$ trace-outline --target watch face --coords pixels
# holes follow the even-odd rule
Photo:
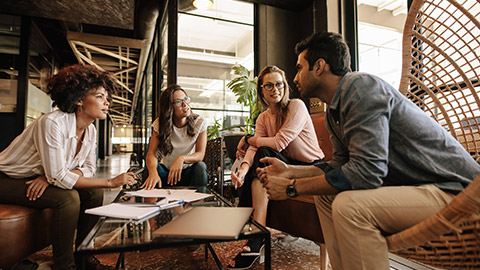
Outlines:
[[[298,195],[294,185],[288,185],[286,189],[287,196],[292,197],[296,197]]]

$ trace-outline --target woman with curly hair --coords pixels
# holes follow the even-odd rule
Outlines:
[[[256,173],[256,168],[266,166],[258,160],[264,157],[275,157],[287,163],[300,165],[313,164],[323,159],[324,155],[319,146],[312,120],[304,103],[299,99],[290,99],[290,89],[284,71],[275,66],[267,66],[259,73],[257,85],[257,96],[265,111],[260,114],[256,122],[255,136],[248,135],[241,139],[237,148],[237,158],[244,157],[240,167],[237,172],[233,171],[231,175],[232,183],[236,186],[243,186],[240,197],[239,206],[247,207],[254,206],[253,218],[260,224],[266,225],[268,197],[266,192]],[[260,239],[250,239],[235,259],[235,264],[228,269],[245,269],[250,268],[260,255],[263,244]]]
[[[100,206],[103,202],[103,190],[98,188],[114,187],[134,183],[134,173],[123,173],[111,179],[94,178],[96,170],[96,130],[92,122],[98,119],[106,119],[112,93],[116,90],[117,86],[112,75],[99,70],[92,66],[74,65],[63,69],[48,80],[47,92],[53,101],[53,105],[59,109],[41,116],[26,128],[0,155],[0,203],[16,204],[40,209],[52,208],[51,238],[53,249],[54,269],[75,269],[73,250],[74,234],[77,227],[75,247],[78,247],[97,221],[97,217],[84,214],[85,209]],[[93,256],[87,263],[98,263]]]
[[[161,93],[159,104],[160,111],[159,116],[152,124],[153,132],[150,141],[148,152],[146,158],[146,164],[148,171],[148,175],[144,183],[141,187],[147,189],[166,187],[167,185],[188,186],[207,186],[207,171],[205,163],[202,161],[205,154],[207,138],[206,129],[207,125],[205,119],[197,114],[192,113],[190,106],[190,98],[181,86],[173,84]]]

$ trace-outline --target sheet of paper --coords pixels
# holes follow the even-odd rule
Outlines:
[[[235,160],[233,164],[232,163],[231,171],[237,173],[240,168],[241,165],[243,161],[243,158],[239,158],[235,159]]]
[[[152,207],[143,206],[139,207],[132,204],[132,205],[116,203],[111,204],[102,206],[94,208],[88,209],[84,213],[90,214],[109,217],[127,219],[133,219],[137,220],[142,219],[149,216],[152,216],[160,212],[160,208],[157,206],[150,206]]]
[[[194,189],[153,189],[151,190],[142,190],[126,192],[126,194],[130,196],[147,197],[166,197],[170,201],[179,200],[183,200],[186,202],[191,202],[203,199],[209,197],[213,196],[213,194],[208,194],[196,192]]]

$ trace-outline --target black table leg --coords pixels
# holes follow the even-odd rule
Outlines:
[[[219,269],[224,270],[224,268],[214,250],[210,243],[208,243],[206,244],[212,255],[212,256],[214,259],[216,263],[219,268]]]

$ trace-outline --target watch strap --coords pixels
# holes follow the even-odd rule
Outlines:
[[[249,144],[248,141],[249,137],[250,138],[254,136],[250,134],[247,134],[245,137],[245,143]]]

